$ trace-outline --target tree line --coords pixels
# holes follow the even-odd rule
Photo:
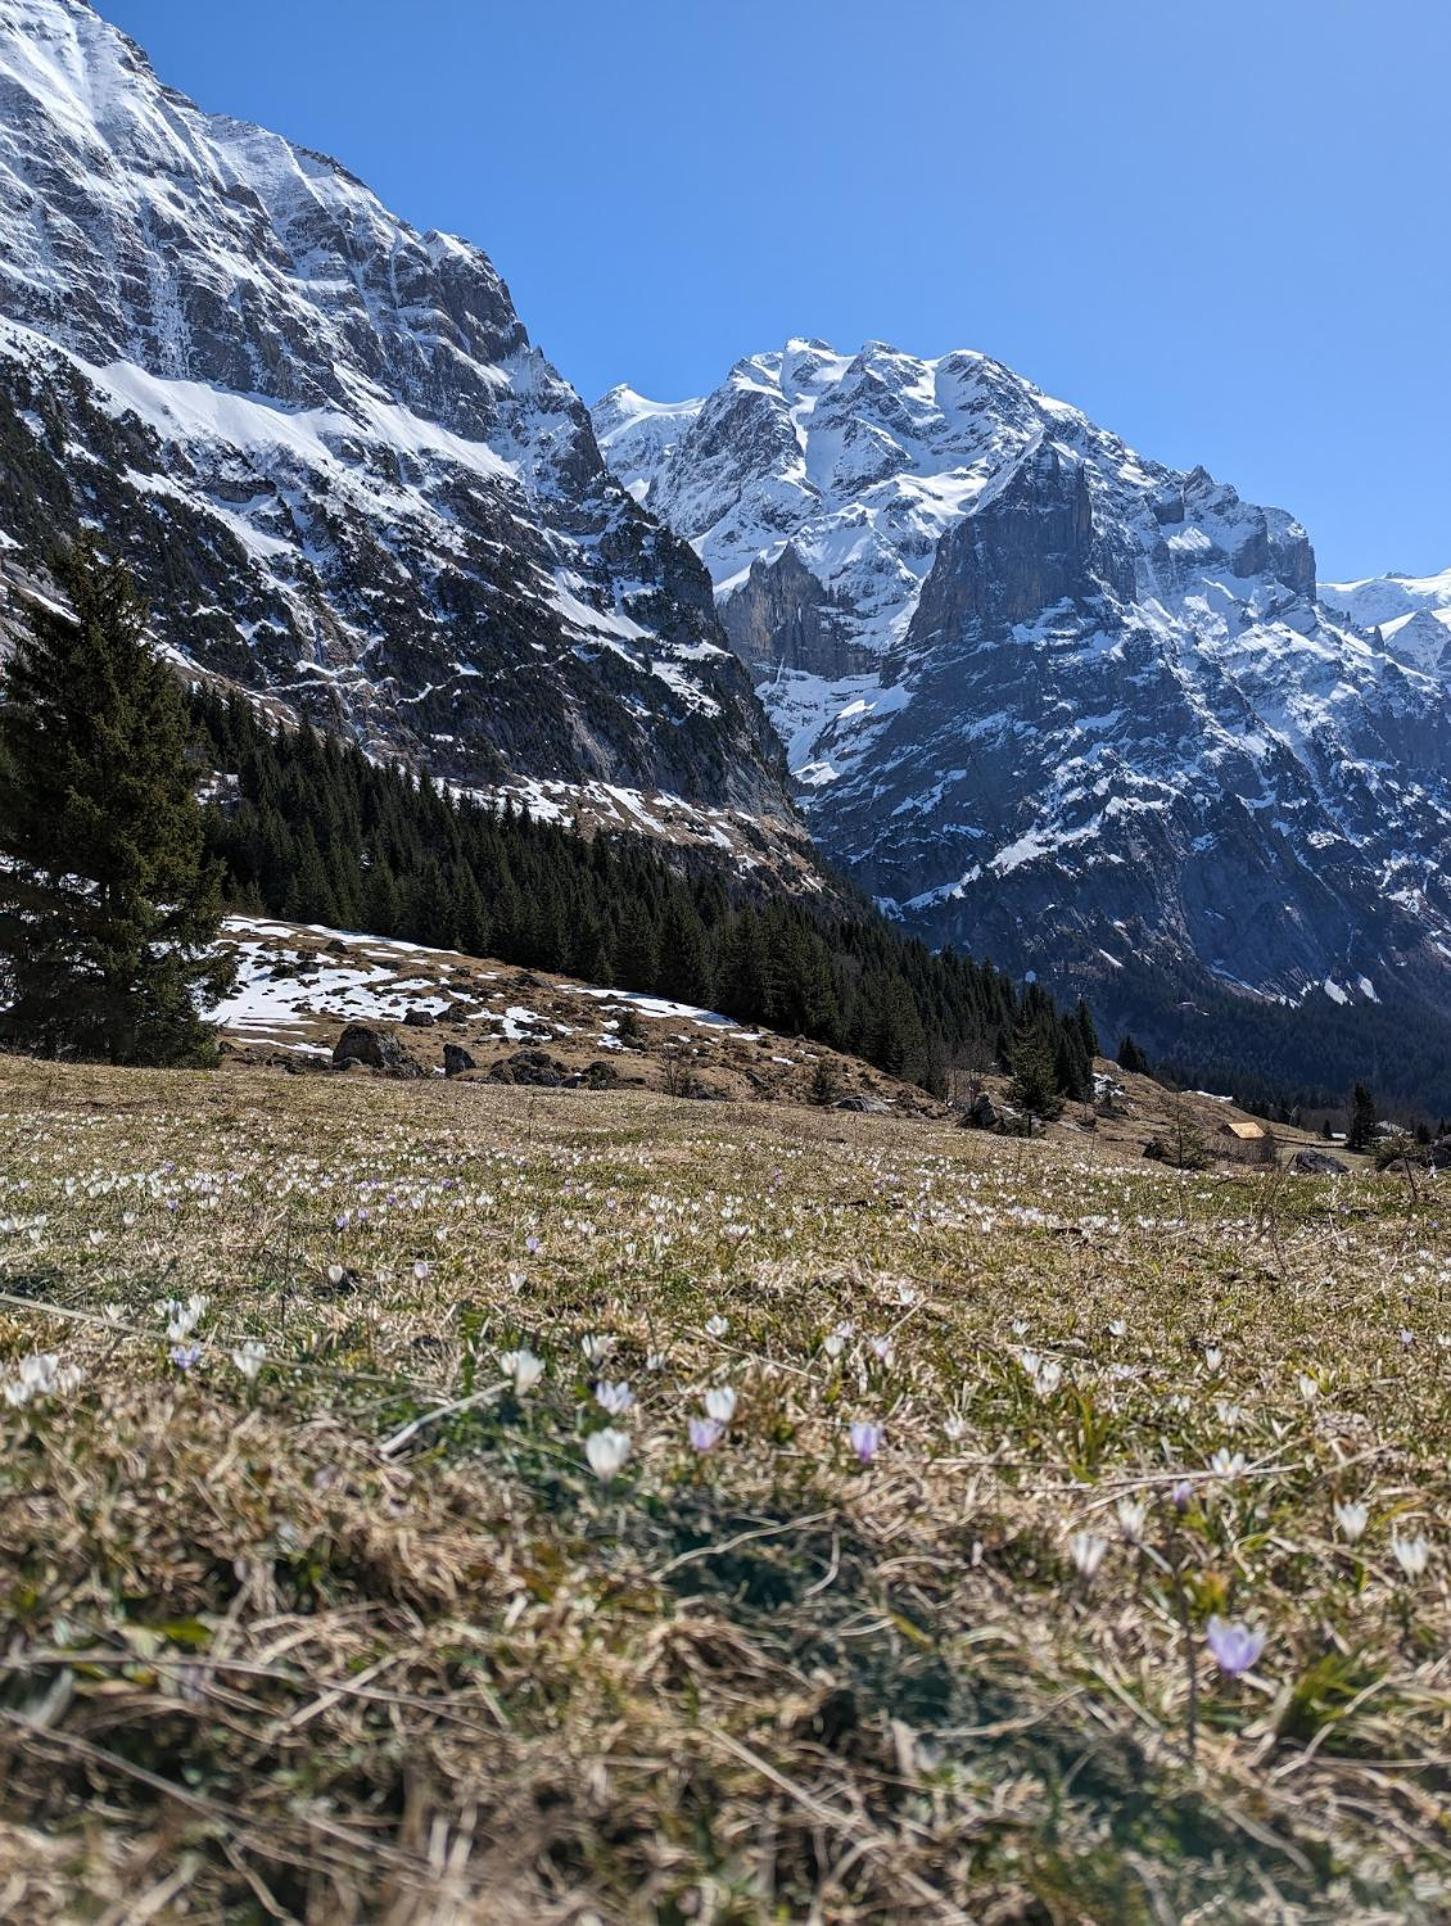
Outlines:
[[[221,867],[225,898],[237,910],[366,931],[717,1009],[736,1020],[806,1037],[863,1058],[888,1073],[946,1095],[956,1067],[1011,1065],[1045,1099],[1089,1096],[1097,1041],[1086,1006],[1064,1013],[1040,985],[1019,986],[991,965],[902,936],[874,911],[854,914],[756,890],[715,870],[684,876],[646,838],[627,832],[583,836],[571,827],[534,820],[507,801],[500,809],[454,794],[402,765],[374,763],[355,746],[307,728],[272,727],[244,697],[197,690],[190,701],[206,764],[221,777],[205,812],[206,848]]]

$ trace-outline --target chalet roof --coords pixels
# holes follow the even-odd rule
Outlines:
[[[1221,1134],[1231,1134],[1241,1141],[1253,1141],[1261,1139],[1266,1135],[1262,1125],[1250,1120],[1227,1119],[1220,1127]]]

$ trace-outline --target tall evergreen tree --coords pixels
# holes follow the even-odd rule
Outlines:
[[[1370,1091],[1364,1083],[1356,1082],[1352,1096],[1351,1111],[1346,1143],[1347,1149],[1357,1152],[1368,1152],[1374,1143],[1378,1116],[1377,1108]]]
[[[181,686],[145,641],[146,610],[128,573],[85,542],[55,559],[55,575],[74,615],[48,605],[31,604],[28,627],[5,670],[0,729],[0,1034],[25,1047],[127,1063],[206,1061],[214,1046],[198,1006],[224,992],[234,965],[213,950],[220,923],[219,871],[204,858],[204,821],[195,793],[198,770],[189,759],[190,727]]]

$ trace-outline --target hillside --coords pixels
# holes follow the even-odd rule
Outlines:
[[[333,1076],[113,1072],[0,1059],[0,1568],[6,1575],[0,1893],[14,1919],[622,1920],[1367,1922],[1441,1917],[1448,1903],[1443,1763],[1448,1747],[1443,1205],[1387,1178],[1184,1177],[1063,1140],[1010,1143],[928,1121],[619,1093]]]

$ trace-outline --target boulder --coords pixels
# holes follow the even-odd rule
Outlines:
[[[1002,1112],[987,1091],[981,1091],[964,1114],[963,1121],[964,1127],[988,1130],[1000,1130],[1003,1119]]]
[[[853,1093],[838,1099],[832,1107],[839,1111],[869,1114],[890,1114],[891,1106],[881,1098],[859,1093]]]
[[[1300,1148],[1289,1161],[1288,1167],[1291,1171],[1303,1174],[1345,1174],[1347,1167],[1341,1160],[1325,1152],[1311,1148]]]
[[[437,1019],[432,1013],[417,1007],[410,1007],[406,1012],[403,1019],[405,1026],[419,1028],[435,1027]]]
[[[454,1043],[445,1043],[443,1047],[443,1059],[445,1075],[449,1077],[456,1076],[467,1070],[476,1068],[476,1060],[468,1050]]]
[[[541,1050],[524,1049],[494,1063],[488,1073],[489,1081],[503,1084],[559,1088],[569,1082],[569,1072],[564,1064]]]
[[[579,1080],[580,1086],[586,1089],[595,1090],[613,1089],[621,1085],[622,1079],[612,1064],[602,1060],[596,1060],[587,1065]]]
[[[335,1068],[344,1068],[357,1064],[391,1076],[411,1078],[421,1076],[422,1072],[397,1039],[387,1033],[361,1023],[351,1023],[343,1032],[334,1048],[332,1060]]]

